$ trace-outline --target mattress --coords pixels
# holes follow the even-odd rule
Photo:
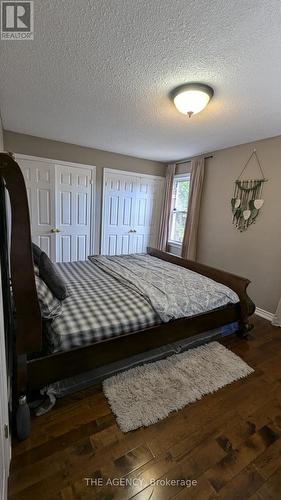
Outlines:
[[[45,351],[52,352],[64,351],[109,339],[127,333],[149,328],[161,323],[161,319],[146,299],[137,292],[127,287],[89,261],[83,262],[62,263],[54,264],[57,270],[62,276],[66,283],[69,295],[63,302],[62,314],[51,322],[45,322]]]

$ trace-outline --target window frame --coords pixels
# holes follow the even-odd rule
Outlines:
[[[173,211],[172,208],[172,203],[170,209],[169,223],[169,227],[168,244],[174,246],[180,247],[182,246],[182,242],[181,242],[174,240],[171,239],[171,231],[172,223],[171,225]],[[182,174],[178,174],[174,175],[173,182],[173,190],[174,188],[174,183],[179,180],[187,180],[190,182],[191,173],[180,173]],[[186,214],[188,210],[188,199],[187,201],[187,207]]]

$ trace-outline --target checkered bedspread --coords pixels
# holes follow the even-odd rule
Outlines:
[[[104,340],[127,333],[151,327],[162,322],[159,317],[147,300],[137,292],[123,285],[90,261],[54,264],[63,277],[67,285],[69,296],[63,301],[62,314],[46,326],[46,343],[49,352],[63,351]]]

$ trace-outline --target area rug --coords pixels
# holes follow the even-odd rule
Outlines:
[[[254,370],[235,354],[217,342],[212,342],[179,354],[174,355],[162,360],[142,365],[108,378],[103,383],[103,389],[120,428],[124,433],[144,426],[148,426],[167,417],[171,412],[179,410],[187,405],[200,399],[207,394],[212,393],[225,386],[254,372]]]

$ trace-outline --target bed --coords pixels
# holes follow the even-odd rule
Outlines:
[[[45,325],[45,337],[46,341],[45,352],[50,353],[65,351],[86,346],[90,344],[105,341],[132,332],[149,328],[161,323],[159,316],[144,297],[139,294],[136,290],[132,290],[88,260],[86,261],[54,264],[66,284],[69,295],[63,301],[61,314]]]
[[[12,335],[10,331],[9,350],[13,352],[14,412],[19,397],[53,382],[162,346],[234,322],[239,322],[239,335],[246,337],[252,326],[248,321],[256,308],[246,292],[250,280],[195,262],[186,260],[149,247],[143,260],[152,263],[152,272],[144,277],[143,272],[131,266],[143,266],[140,257],[136,257],[137,264],[132,262],[132,257],[115,259],[99,256],[92,256],[89,261],[82,263],[58,264],[57,269],[64,277],[70,290],[69,297],[63,302],[64,316],[48,325],[42,319],[35,279],[27,195],[24,181],[20,168],[10,154],[0,153],[1,210],[7,212],[5,190],[9,194],[11,209],[11,247],[10,252],[6,223],[1,223],[1,260],[3,289],[6,299],[5,314],[7,318],[11,311],[11,291],[7,283],[10,276],[12,288],[13,306],[17,313]],[[175,305],[159,306],[159,283],[154,283],[162,275],[176,272],[180,278],[187,271],[189,276],[197,275],[200,280],[206,279],[231,292],[231,298],[227,296],[219,306],[216,298],[212,298],[207,309],[193,309],[198,301],[194,299],[189,313],[185,308],[185,300],[178,299],[181,309],[180,316],[169,315]],[[81,305],[84,314],[75,315]],[[70,323],[72,330],[67,330]]]

